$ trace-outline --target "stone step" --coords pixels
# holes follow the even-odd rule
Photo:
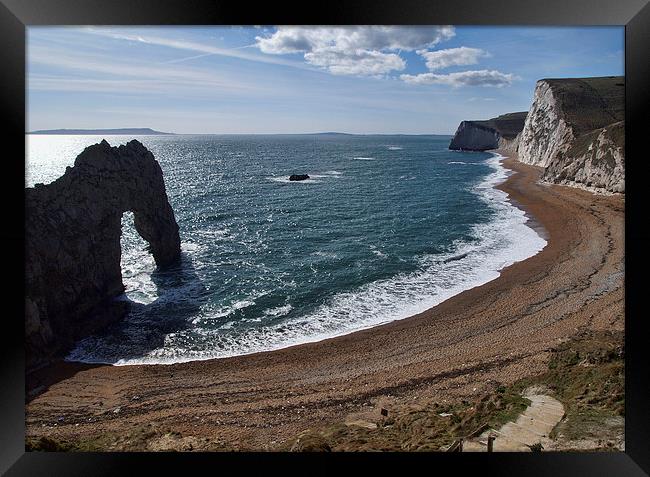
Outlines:
[[[564,408],[560,402],[547,395],[533,395],[525,397],[531,400],[531,405],[513,422],[506,423],[498,430],[488,429],[476,438],[470,439],[463,443],[463,452],[486,452],[488,436],[493,432],[496,437],[493,444],[493,452],[499,452],[520,451],[527,452],[531,450],[529,446],[540,442],[543,444],[549,442],[548,435],[554,427],[564,417]]]
[[[524,415],[519,417],[516,422],[520,424],[529,423],[533,423],[537,427],[541,427],[548,428],[549,433],[555,425],[555,424],[539,417],[527,415]],[[521,423],[520,421],[521,418]]]
[[[496,437],[493,446],[493,451],[497,452],[510,451],[529,451],[530,449],[523,443],[509,436],[505,436],[501,435]]]
[[[511,422],[505,425],[502,429],[502,434],[510,439],[515,440],[524,444],[533,444],[540,441],[543,436],[530,430]]]

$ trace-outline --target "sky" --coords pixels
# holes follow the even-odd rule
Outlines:
[[[624,75],[624,27],[564,27],[372,26],[328,27],[218,26],[198,27],[28,27],[27,36],[27,130],[52,129],[147,127],[165,132],[207,134],[282,134],[332,131],[363,134],[453,134],[461,120],[490,118],[506,113],[529,109],[537,79],[547,78]]]

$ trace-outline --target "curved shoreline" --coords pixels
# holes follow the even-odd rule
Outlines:
[[[317,309],[290,322],[268,325],[239,336],[239,345],[190,354],[166,355],[166,348],[160,348],[149,354],[121,359],[102,358],[107,352],[95,354],[93,342],[85,349],[83,340],[66,356],[65,361],[96,365],[132,366],[137,365],[169,365],[197,361],[207,361],[275,351],[289,347],[331,339],[406,319],[430,309],[458,294],[498,278],[507,264],[522,261],[540,252],[547,244],[545,231],[524,208],[515,204],[496,186],[507,180],[510,171],[501,162],[507,158],[497,151],[485,151],[493,156],[480,163],[487,165],[490,172],[469,189],[483,205],[495,215],[487,222],[474,224],[471,231],[476,241],[460,241],[454,245],[454,249],[439,255],[424,255],[418,258],[424,260],[433,259],[435,263],[410,272],[400,272],[393,276],[359,285],[354,289],[340,292]],[[382,296],[383,304],[376,307],[367,296]],[[397,283],[399,288],[409,290],[407,294],[394,292]],[[279,333],[277,328],[289,328]],[[346,306],[353,302],[356,306]],[[262,341],[259,334],[266,338]]]
[[[497,187],[536,218],[548,233],[548,244],[540,253],[503,269],[497,279],[463,292],[416,316],[337,337],[273,351],[228,358],[165,365],[103,366],[60,363],[29,377],[31,389],[41,389],[26,407],[27,435],[77,440],[107,433],[123,433],[134,427],[153,422],[186,436],[215,436],[240,448],[262,449],[316,425],[340,421],[352,414],[378,414],[378,408],[426,399],[455,400],[475,397],[493,388],[542,371],[552,346],[584,329],[623,329],[623,221],[624,197],[598,197],[587,192],[566,187],[537,184],[541,170],[507,158],[503,164],[517,172]]]

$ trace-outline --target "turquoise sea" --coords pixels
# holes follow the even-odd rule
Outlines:
[[[151,150],[162,166],[168,195],[180,228],[183,256],[178,266],[164,272],[157,270],[144,242],[134,230],[130,213],[123,216],[122,267],[126,293],[121,299],[131,302],[129,316],[99,335],[83,339],[69,355],[68,360],[119,364],[166,363],[231,356],[269,350],[336,336],[411,316],[463,291],[496,278],[503,267],[538,253],[547,243],[530,226],[524,212],[509,203],[506,194],[493,187],[508,176],[495,154],[448,151],[450,136],[256,135],[182,135],[135,137]],[[100,141],[102,136],[27,136],[26,184],[47,183],[59,177],[85,147]],[[133,136],[106,136],[111,146],[128,142]],[[309,173],[310,179],[299,183],[287,180],[290,174]]]

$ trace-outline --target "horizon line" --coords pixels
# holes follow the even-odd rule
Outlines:
[[[139,134],[132,135],[150,136],[173,135],[204,135],[208,136],[249,135],[256,135],[277,136],[284,135],[288,136],[309,135],[334,135],[357,136],[454,136],[454,133],[407,133],[385,132],[353,133],[329,131],[323,132],[249,132],[226,133],[202,132],[178,133],[172,132],[154,131],[153,133]],[[141,130],[151,128],[122,128],[88,129],[61,128],[63,129],[48,129],[29,131],[24,132],[27,135],[112,135],[118,136],[123,135],[129,135],[128,133],[108,132],[123,129]],[[83,133],[67,133],[57,131],[88,131]],[[98,131],[94,134],[92,131]]]

